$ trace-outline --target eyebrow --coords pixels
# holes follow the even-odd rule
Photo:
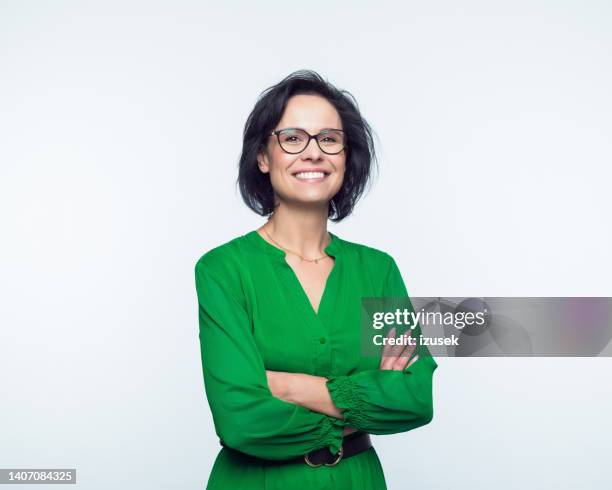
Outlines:
[[[337,131],[343,131],[342,129],[336,128],[324,128],[319,131],[319,133],[320,133],[324,131],[328,131],[332,130]],[[308,132],[305,128],[297,127],[292,126],[292,127],[281,128],[284,129],[299,129],[308,133]]]

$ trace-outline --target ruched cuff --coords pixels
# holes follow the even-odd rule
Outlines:
[[[344,420],[329,416],[325,416],[322,423],[319,437],[319,441],[317,444],[317,448],[328,447],[332,454],[337,454],[342,444],[343,440],[342,433],[343,435],[344,428],[347,424],[345,420]]]
[[[332,400],[337,407],[343,410],[343,415],[347,425],[358,429],[363,425],[365,414],[365,405],[357,387],[350,376],[342,375],[340,376],[332,376],[328,378],[326,384]]]

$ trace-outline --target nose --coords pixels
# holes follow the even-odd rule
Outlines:
[[[303,151],[301,155],[303,159],[311,159],[316,160],[320,159],[323,153],[320,148],[315,138],[311,138],[307,146]]]

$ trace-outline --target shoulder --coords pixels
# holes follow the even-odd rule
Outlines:
[[[342,240],[342,244],[346,255],[358,261],[377,269],[381,268],[387,270],[388,268],[394,260],[392,256],[387,251],[364,244],[343,239]]]
[[[195,285],[201,302],[206,295],[205,291],[212,289],[218,289],[238,300],[241,305],[245,307],[245,281],[243,275],[247,267],[243,252],[245,235],[241,235],[213,247],[202,254],[195,263]]]
[[[223,275],[228,273],[232,274],[239,271],[242,263],[241,244],[244,235],[240,235],[230,240],[215,246],[205,252],[196,260],[195,267],[196,274],[200,274],[206,272],[216,276]]]

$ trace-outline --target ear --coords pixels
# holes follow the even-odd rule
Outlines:
[[[257,158],[258,166],[261,172],[263,173],[267,173],[270,171],[269,166],[269,159],[267,154],[267,150],[264,146],[257,154]]]

